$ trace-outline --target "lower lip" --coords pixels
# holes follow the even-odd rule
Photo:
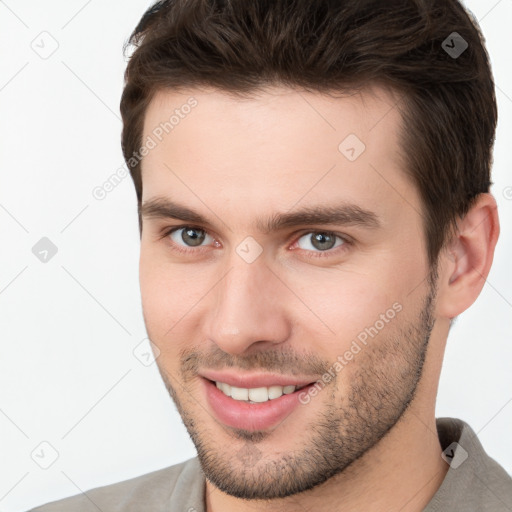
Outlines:
[[[235,428],[253,431],[258,430],[264,430],[275,426],[283,421],[295,408],[301,404],[299,400],[299,394],[306,392],[312,384],[290,394],[285,394],[278,398],[259,403],[250,403],[243,401],[236,400],[226,395],[216,387],[215,383],[203,378],[207,400],[217,419],[226,425]]]

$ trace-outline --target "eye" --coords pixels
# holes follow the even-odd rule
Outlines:
[[[341,236],[331,232],[313,231],[305,234],[298,239],[296,243],[300,249],[315,253],[320,253],[319,256],[324,256],[321,253],[329,252],[326,256],[332,255],[332,252],[339,252],[331,250],[343,246],[350,245],[350,241]]]
[[[179,251],[189,252],[191,250],[196,247],[201,247],[203,242],[210,240],[210,243],[215,239],[206,233],[206,231],[200,228],[191,226],[180,226],[171,229],[164,234],[168,236]]]
[[[349,238],[335,233],[322,231],[310,231],[302,235],[292,246],[296,246],[307,253],[307,257],[329,257],[344,251],[348,249],[352,242]],[[216,247],[221,246],[207,231],[199,227],[187,225],[183,225],[169,228],[163,233],[162,238],[168,238],[173,250],[178,252],[192,254],[204,249],[213,242]]]

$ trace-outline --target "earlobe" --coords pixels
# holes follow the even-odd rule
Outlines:
[[[483,288],[492,264],[495,248],[499,235],[499,220],[495,198],[489,193],[482,193],[478,198],[476,202],[463,219],[459,221],[456,235],[444,252],[445,272],[441,275],[440,292],[438,299],[438,314],[447,318],[452,318],[463,312],[473,304]]]

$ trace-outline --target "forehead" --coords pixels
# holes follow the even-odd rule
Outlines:
[[[151,148],[142,160],[143,200],[157,196],[184,197],[203,211],[200,198],[208,198],[211,204],[246,208],[248,213],[265,199],[265,205],[277,211],[291,208],[300,201],[302,206],[318,204],[333,198],[385,213],[385,209],[410,207],[419,202],[403,170],[399,140],[402,119],[396,104],[401,100],[399,94],[377,86],[358,92],[330,95],[273,86],[247,98],[241,98],[216,89],[192,89],[180,92],[163,90],[157,92],[146,111],[142,142],[152,141]]]
[[[192,126],[194,138],[208,133],[210,138],[225,139],[236,133],[236,140],[244,142],[244,134],[240,129],[250,130],[252,136],[277,134],[286,138],[308,136],[311,142],[319,143],[321,138],[327,143],[332,139],[336,140],[345,133],[354,132],[367,144],[376,143],[383,132],[387,134],[388,142],[392,141],[394,133],[401,125],[401,119],[397,107],[401,99],[401,93],[375,85],[358,91],[323,93],[306,91],[275,86],[262,89],[243,96],[212,88],[194,88],[184,91],[177,91],[162,89],[156,92],[145,113],[143,135],[148,136],[164,137],[172,132],[188,135],[187,127]]]

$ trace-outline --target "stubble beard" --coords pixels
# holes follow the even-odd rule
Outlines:
[[[360,352],[351,364],[357,364],[351,381],[346,383],[342,393],[337,393],[336,381],[343,380],[343,371],[311,401],[323,400],[323,410],[310,419],[308,424],[300,425],[304,438],[297,443],[299,447],[272,458],[257,446],[266,439],[271,439],[272,431],[249,431],[222,426],[215,420],[173,378],[174,387],[165,370],[159,367],[162,378],[181,416],[183,422],[196,448],[202,469],[206,477],[215,487],[234,497],[252,500],[271,500],[291,496],[316,487],[344,470],[380,441],[400,419],[414,398],[422,373],[431,332],[434,325],[433,313],[435,302],[437,276],[434,269],[429,278],[429,288],[416,321],[408,322],[396,329],[393,335],[384,338],[386,328]],[[215,433],[219,429],[229,432],[232,438],[244,441],[242,448],[234,441],[232,445],[220,444]],[[286,419],[277,428],[286,430]],[[201,418],[207,416],[206,425]]]

